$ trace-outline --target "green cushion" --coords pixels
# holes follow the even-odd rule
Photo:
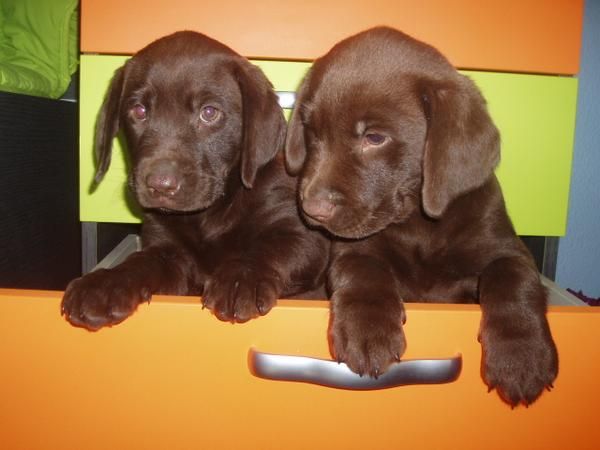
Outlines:
[[[54,98],[57,98],[64,94],[77,67],[78,61],[78,0],[1,0],[0,5],[0,90]]]
[[[503,189],[509,213],[519,235],[560,236],[565,234],[576,108],[577,82],[575,78],[549,76],[463,71],[479,86],[487,100],[491,114],[502,135],[502,158],[497,174]],[[93,161],[93,141],[95,120],[114,70],[123,64],[128,57],[121,56],[83,55],[81,62],[80,139],[81,220],[95,222],[135,222],[140,220],[132,201],[125,196],[126,160],[121,146],[122,140],[116,140],[111,168],[96,190],[91,189],[95,169]],[[303,62],[253,61],[264,70],[277,91],[295,91],[310,64]]]

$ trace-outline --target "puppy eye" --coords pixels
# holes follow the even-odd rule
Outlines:
[[[203,107],[200,113],[200,119],[205,123],[211,123],[215,121],[220,117],[221,113],[218,109],[212,106],[206,106],[204,107]]]
[[[136,104],[131,108],[130,112],[131,116],[135,119],[139,121],[143,121],[146,120],[147,116],[147,112],[145,106],[141,104]]]
[[[363,147],[378,147],[384,144],[388,141],[388,137],[377,133],[366,133],[363,138]]]

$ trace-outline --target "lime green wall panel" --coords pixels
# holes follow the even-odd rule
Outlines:
[[[464,71],[481,89],[488,102],[490,112],[502,134],[502,161],[497,171],[504,193],[509,213],[518,233],[524,235],[560,236],[565,234],[568,203],[568,195],[576,110],[577,80],[573,78],[533,75]],[[80,138],[81,220],[96,222],[135,222],[140,220],[133,203],[126,195],[126,159],[119,139],[115,140],[111,166],[103,181],[94,189],[92,183],[94,174],[93,143],[95,121],[111,77],[115,70],[126,61],[127,56],[82,55],[81,62]],[[295,91],[310,64],[303,62],[255,61],[267,75],[277,91]]]
[[[111,165],[102,182],[95,186],[93,182],[95,172],[94,151],[94,139],[96,119],[114,71],[126,61],[127,57],[123,56],[98,56],[82,55],[80,62],[80,194],[80,220],[92,222],[139,222],[139,216],[136,212],[132,201],[129,201],[126,189],[126,158],[119,138],[114,140]]]
[[[509,214],[518,233],[524,235],[561,236],[565,234],[575,125],[577,90],[577,79],[568,77],[478,72],[464,72],[479,86],[487,100],[490,112],[501,133],[501,162],[496,172],[502,186]]]
[[[295,92],[300,84],[305,74],[312,64],[308,62],[291,62],[256,60],[253,63],[261,68],[261,69],[269,79],[277,91],[290,91]]]

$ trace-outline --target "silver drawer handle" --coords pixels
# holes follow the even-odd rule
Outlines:
[[[401,361],[390,366],[386,372],[377,378],[365,376],[361,377],[349,369],[346,364],[333,361],[306,357],[263,353],[250,348],[248,355],[248,362],[250,371],[254,376],[272,380],[305,382],[334,388],[356,390],[374,390],[414,384],[435,384],[448,383],[456,380],[461,372],[462,364],[462,359],[461,355],[446,359],[422,359]]]

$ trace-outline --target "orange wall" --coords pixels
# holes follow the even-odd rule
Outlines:
[[[439,48],[457,67],[501,71],[570,74],[578,72],[583,8],[583,0],[505,0],[501,1],[473,0],[305,0],[296,2],[268,0],[259,1],[221,0],[214,2],[191,0],[82,0],[81,47],[83,52],[131,54],[158,37],[183,29],[197,30],[221,41],[247,57],[311,60],[321,55],[342,38],[372,26],[385,24],[398,28]]]

